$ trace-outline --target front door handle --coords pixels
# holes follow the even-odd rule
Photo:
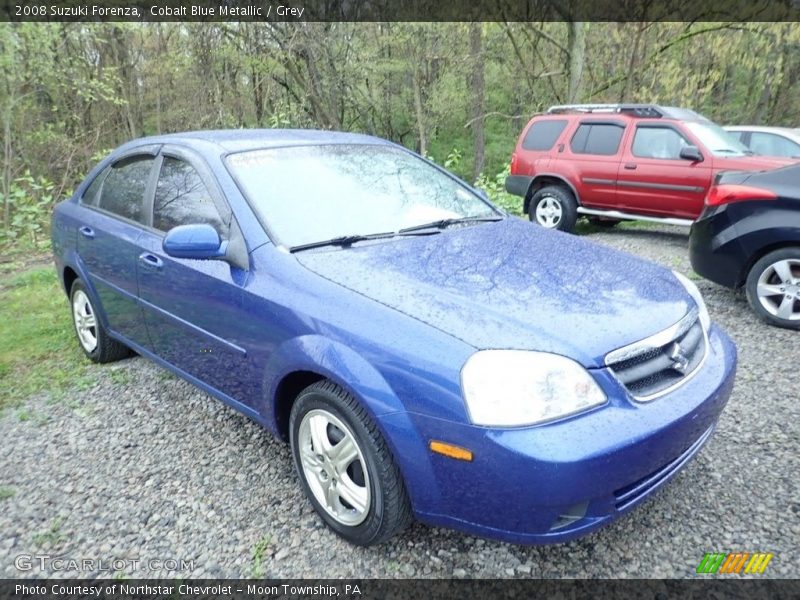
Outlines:
[[[148,253],[142,253],[139,257],[139,261],[144,265],[152,268],[159,269],[163,268],[163,261],[155,255]]]
[[[95,237],[95,233],[94,233],[93,229],[87,226],[83,226],[78,229],[78,230],[85,238],[92,239]]]
[[[637,164],[635,163],[625,163],[624,166],[624,168],[630,170],[634,170],[637,168]]]

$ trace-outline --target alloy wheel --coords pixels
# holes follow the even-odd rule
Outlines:
[[[760,275],[757,283],[756,292],[761,306],[769,313],[777,318],[789,321],[800,320],[800,260],[794,259],[784,259],[769,265]]]
[[[87,353],[93,352],[96,348],[98,343],[97,334],[97,327],[96,316],[90,301],[85,292],[81,290],[77,290],[73,295],[72,302],[73,317],[76,330],[80,344]]]
[[[369,513],[371,502],[370,481],[363,453],[352,431],[338,418],[327,410],[315,409],[308,412],[301,421],[298,433],[299,456],[306,481],[316,500],[329,516],[342,525],[355,526],[363,522]]]

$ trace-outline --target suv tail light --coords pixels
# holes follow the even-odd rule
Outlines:
[[[516,152],[513,152],[511,158],[510,169],[510,173],[512,174],[516,174],[517,165],[518,159]]]
[[[720,185],[715,185],[710,188],[705,200],[706,206],[717,206],[741,201],[760,200],[773,200],[777,198],[777,194],[769,190],[752,186],[729,184],[724,184]]]

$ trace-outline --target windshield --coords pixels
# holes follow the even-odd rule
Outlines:
[[[713,123],[691,122],[687,122],[686,125],[690,130],[711,153],[716,156],[742,156],[753,153],[733,135],[719,126]]]
[[[227,162],[253,207],[274,236],[285,246],[292,247],[340,237],[392,232],[440,220],[500,215],[489,204],[457,181],[413,154],[398,148],[376,145],[335,145],[287,147],[252,151],[231,155]]]

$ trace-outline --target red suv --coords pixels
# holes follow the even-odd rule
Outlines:
[[[765,170],[797,162],[786,159],[757,157],[725,130],[692,110],[641,104],[555,105],[544,114],[533,117],[521,134],[511,161],[511,174],[506,181],[506,191],[524,198],[524,211],[532,220],[547,228],[571,231],[581,214],[602,225],[613,225],[621,220],[636,219],[689,226],[702,211],[705,196],[717,173],[723,170]]]

